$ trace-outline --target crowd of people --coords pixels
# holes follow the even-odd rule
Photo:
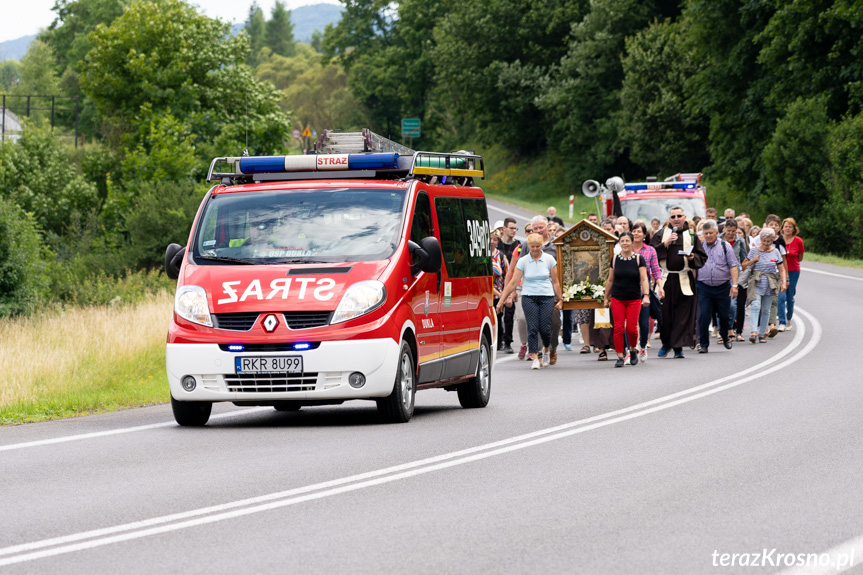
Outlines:
[[[495,309],[498,315],[498,351],[505,354],[517,353],[512,346],[516,329],[522,343],[517,358],[530,360],[532,370],[556,364],[560,338],[566,350],[571,351],[574,331],[582,340],[581,354],[596,353],[599,361],[606,361],[612,347],[617,357],[615,368],[647,362],[651,339],[660,339],[657,357],[684,358],[686,349],[708,354],[712,341],[729,351],[736,342],[764,343],[783,332],[792,330],[796,291],[805,250],[795,219],[769,215],[762,226],[755,226],[748,214],[726,209],[722,217],[709,207],[704,218],[688,218],[682,206],[671,207],[666,221],[632,221],[621,215],[601,220],[594,212],[584,218],[617,239],[607,277],[601,279],[605,286],[602,305],[610,311],[610,325],[599,320],[594,309],[563,309],[563,287],[558,280],[555,239],[567,229],[551,207],[546,215],[535,216],[523,227],[527,240],[518,240],[519,224],[513,217],[494,223],[492,234]]]

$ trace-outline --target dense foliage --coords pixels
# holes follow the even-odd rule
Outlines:
[[[703,171],[726,190],[724,197],[739,199],[738,207],[760,217],[770,212],[796,217],[813,249],[844,254],[863,241],[859,223],[862,157],[853,143],[863,102],[863,13],[859,1],[849,0],[537,0],[405,0],[396,4],[383,0],[342,0],[346,8],[340,24],[328,29],[322,42],[325,56],[344,65],[351,93],[366,107],[372,127],[397,134],[399,118],[417,116],[423,121],[424,148],[468,140],[503,147],[523,157],[549,156],[564,167],[573,183],[621,174],[630,179],[686,171]]]

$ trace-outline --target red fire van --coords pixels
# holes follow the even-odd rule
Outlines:
[[[482,158],[464,151],[446,154],[415,152],[366,130],[356,133],[324,132],[316,154],[296,156],[216,158],[211,165],[208,180],[218,182],[203,199],[185,248],[173,243],[166,252],[166,271],[178,279],[174,310],[168,331],[166,361],[174,416],[179,425],[205,425],[214,402],[227,401],[239,405],[271,406],[280,411],[294,411],[304,406],[338,404],[351,399],[374,399],[384,421],[407,422],[413,414],[415,390],[436,387],[456,391],[463,407],[483,407],[489,402],[496,335],[487,211],[482,190],[474,185],[474,178],[483,176]]]

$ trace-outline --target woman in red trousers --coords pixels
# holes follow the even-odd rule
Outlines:
[[[620,253],[614,256],[605,288],[605,306],[611,309],[614,327],[614,343],[618,358],[615,367],[624,367],[625,360],[624,331],[630,343],[630,363],[635,366],[638,362],[638,354],[635,345],[638,341],[638,321],[641,308],[649,305],[649,290],[645,260],[632,250],[633,237],[630,231],[622,232],[619,238]]]

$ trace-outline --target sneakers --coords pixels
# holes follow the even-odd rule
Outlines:
[[[524,360],[527,352],[527,344],[523,342],[517,356],[519,360]]]
[[[639,359],[642,363],[646,363],[647,359],[647,353],[646,349],[640,349],[638,353],[638,357]]]
[[[789,319],[785,328],[785,331],[792,331],[793,328],[791,319],[790,321]]]
[[[557,352],[555,349],[551,349],[549,353],[549,364],[554,366],[557,362]]]
[[[550,354],[547,354],[539,353],[538,356],[541,361],[541,366],[543,367],[547,367],[550,365],[549,358]]]
[[[537,358],[538,359],[534,359],[532,364],[531,367],[532,370],[539,370],[541,366],[540,360]]]
[[[564,349],[567,351],[572,351],[573,349],[572,345],[568,344],[564,344]]]
[[[630,365],[634,366],[638,364],[639,359],[638,356],[638,352],[636,348],[631,348],[630,351]]]
[[[505,344],[502,349],[501,351],[506,354],[513,354],[515,353],[510,344]]]
[[[658,353],[658,357],[662,358],[666,357],[669,351],[669,348],[665,346],[662,346]]]
[[[786,325],[780,323],[777,329],[778,329],[778,332],[782,332],[786,331]]]
[[[617,361],[615,363],[614,367],[617,368],[622,368],[625,364],[625,359],[621,357],[618,357]]]

